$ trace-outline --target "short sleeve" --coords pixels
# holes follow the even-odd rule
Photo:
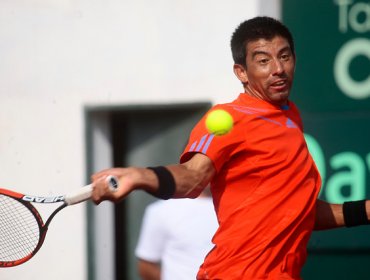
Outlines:
[[[234,117],[234,128],[227,134],[221,136],[217,136],[208,132],[205,125],[205,120],[207,113],[196,125],[190,135],[188,143],[180,158],[180,163],[183,163],[187,161],[196,153],[201,153],[209,157],[212,161],[216,170],[218,172],[229,159],[241,146],[244,142],[245,135],[238,127],[238,120],[233,110],[221,107],[223,109],[228,111]],[[210,110],[220,109],[220,105],[218,105]]]
[[[156,213],[156,203],[155,203],[148,206],[145,210],[140,233],[137,246],[135,252],[136,257],[150,262],[160,262],[163,254],[164,246],[166,237],[164,228],[163,221],[161,221],[161,217],[160,213]]]

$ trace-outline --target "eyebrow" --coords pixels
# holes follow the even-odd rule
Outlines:
[[[258,51],[253,51],[252,54],[252,59],[253,59],[258,55],[265,55],[269,56],[271,54],[269,53],[264,51],[256,50]],[[280,54],[284,52],[289,51],[291,54],[292,52],[290,46],[286,46],[284,47],[278,51],[278,54]]]
[[[271,55],[267,52],[263,51],[253,51],[252,54],[252,59],[253,59],[258,55]]]
[[[286,51],[290,51],[288,52],[292,53],[291,47],[289,46],[287,46],[283,48],[278,52],[280,54]]]

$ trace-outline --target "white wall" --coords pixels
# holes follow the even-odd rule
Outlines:
[[[199,0],[30,0],[1,0],[0,5],[0,186],[31,194],[46,195],[65,193],[85,183],[85,149],[83,108],[87,105],[135,104],[207,101],[218,102],[233,99],[241,90],[241,86],[232,73],[232,62],[229,46],[229,39],[234,28],[242,21],[259,13],[258,0],[235,0],[231,1]],[[40,252],[26,264],[14,268],[0,269],[1,280],[28,279],[48,280],[87,279],[86,265],[87,261],[85,239],[85,205],[79,205],[62,211],[52,223],[44,245]]]

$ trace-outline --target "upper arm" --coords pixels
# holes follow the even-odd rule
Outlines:
[[[215,169],[213,165],[213,163],[209,157],[201,153],[195,153],[191,159],[186,162],[185,161],[182,165],[186,166],[186,168],[190,171],[194,171],[199,172],[200,177],[208,184],[214,175],[215,173]]]
[[[177,165],[167,166],[167,167],[173,174],[175,179],[176,185],[176,192],[174,197],[177,198],[185,197],[192,198],[197,197],[210,182],[215,174],[216,171],[210,158],[203,154],[199,153],[195,153],[189,160],[181,164]]]

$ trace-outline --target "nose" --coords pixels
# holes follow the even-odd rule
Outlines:
[[[276,75],[282,75],[280,74],[284,73],[284,68],[283,64],[280,60],[276,59],[275,61],[274,59],[273,69],[273,73],[271,74]]]

